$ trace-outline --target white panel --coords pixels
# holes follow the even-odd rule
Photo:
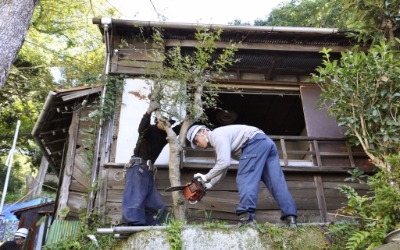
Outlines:
[[[115,163],[127,163],[133,153],[133,152],[138,136],[138,127],[141,119],[146,111],[149,104],[148,95],[150,92],[150,88],[144,79],[126,79],[122,100],[117,143]],[[168,165],[169,153],[169,146],[167,144],[156,161],[156,165]],[[154,115],[152,118],[152,124],[154,121]],[[138,96],[147,97],[143,99]]]
[[[130,158],[133,152],[138,136],[138,127],[141,119],[147,108],[149,103],[147,97],[150,92],[149,86],[144,80],[140,79],[126,79],[122,100],[117,143],[116,150],[116,154],[115,163],[126,163]],[[142,100],[136,95],[139,94],[146,97],[146,99]]]

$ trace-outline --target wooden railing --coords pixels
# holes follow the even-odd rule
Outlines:
[[[362,150],[351,147],[346,138],[320,137],[298,136],[269,136],[278,146],[281,163],[281,165],[285,171],[326,172],[344,172],[359,166],[359,164],[363,164],[363,167],[372,171],[372,167],[368,161],[368,158]],[[182,153],[182,167],[211,168],[215,163],[215,151],[211,148],[204,150],[194,150],[187,146]],[[237,161],[232,160],[232,168],[237,167]],[[301,147],[297,144],[302,144]]]

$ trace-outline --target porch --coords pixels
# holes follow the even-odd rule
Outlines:
[[[345,138],[336,138],[297,136],[270,136],[276,143],[279,149],[282,166],[288,186],[298,208],[298,219],[299,223],[322,222],[330,222],[338,219],[334,212],[346,203],[346,199],[336,188],[341,185],[351,186],[361,194],[365,194],[368,190],[368,185],[355,182],[349,182],[344,179],[350,177],[349,171],[357,167],[369,174],[373,174],[373,168],[364,154],[359,150],[350,147]],[[232,164],[224,180],[209,190],[204,198],[196,204],[188,204],[188,212],[187,217],[189,223],[198,223],[215,220],[224,221],[230,224],[236,224],[237,217],[235,211],[238,200],[236,181],[237,162],[232,160]],[[102,173],[102,180],[99,198],[101,211],[111,219],[111,224],[119,224],[121,217],[121,206],[124,183],[122,172],[124,164],[120,163],[105,163]],[[214,166],[214,153],[213,149],[197,150],[186,147],[181,156],[181,168],[182,184],[190,181],[195,173],[199,172],[204,173]],[[258,222],[280,223],[280,210],[277,204],[264,185],[260,183],[256,218]],[[164,191],[170,184],[168,173],[168,166],[164,164],[158,164],[158,170],[155,178],[160,194],[169,208],[172,204],[171,194]]]

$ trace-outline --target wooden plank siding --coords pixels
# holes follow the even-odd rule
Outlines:
[[[91,164],[86,160],[85,155],[88,154],[87,150],[91,150],[86,144],[95,140],[95,134],[89,132],[91,124],[86,118],[93,109],[89,104],[88,106],[73,112],[73,117],[69,131],[68,146],[66,161],[60,190],[60,196],[57,208],[56,218],[60,217],[61,208],[68,207],[69,211],[66,218],[69,219],[78,219],[80,214],[87,206],[88,200],[87,201],[89,186],[90,188],[90,176],[92,169]]]
[[[334,173],[313,171],[315,172],[288,171],[284,170],[287,183],[298,209],[299,222],[327,222],[336,220],[334,215],[336,210],[340,208],[346,203],[346,199],[337,189],[338,186],[343,184],[351,186],[357,190],[360,194],[365,194],[368,190],[368,186],[364,184],[345,182],[344,179],[350,176],[345,171]],[[188,222],[203,222],[209,220],[214,220],[225,221],[228,223],[237,223],[237,217],[235,214],[236,207],[239,199],[235,180],[236,176],[236,170],[231,168],[223,181],[212,188],[201,201],[196,204],[188,204]],[[124,179],[121,179],[123,167],[122,164],[111,164],[106,164],[102,174],[103,178],[102,185],[105,193],[103,197],[105,200],[105,213],[110,219],[112,224],[119,224],[121,217],[121,204],[124,185]],[[279,223],[280,219],[280,210],[276,202],[266,188],[264,184],[260,183],[256,217],[259,222]],[[171,208],[172,200],[171,194],[164,191],[170,184],[168,176],[168,169],[165,167],[159,167],[156,176],[156,184],[159,191],[167,206]],[[200,172],[205,172],[204,168],[198,168],[184,167],[181,171],[182,183],[189,182],[195,173]]]
[[[150,73],[152,69],[157,69],[162,65],[163,61],[154,57],[155,53],[152,47],[152,42],[147,43],[132,41],[126,41],[125,43],[129,44],[129,48],[121,48],[120,44],[118,44],[117,49],[113,58],[112,65],[111,67],[113,72],[127,73],[131,75],[141,75]]]

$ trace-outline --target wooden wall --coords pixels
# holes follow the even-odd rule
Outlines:
[[[345,173],[305,173],[289,171],[285,171],[286,180],[293,197],[298,208],[298,222],[326,222],[335,221],[335,211],[340,208],[346,203],[346,198],[335,188],[340,185],[345,184],[353,187],[362,194],[367,192],[369,186],[356,183],[343,182],[345,178],[349,175]],[[201,201],[196,204],[188,204],[188,222],[201,222],[213,220],[224,221],[230,224],[237,224],[237,217],[235,212],[238,201],[238,194],[235,180],[236,176],[236,171],[231,169],[223,181],[212,188]],[[122,178],[122,165],[114,164],[110,164],[105,167],[102,173],[101,196],[104,200],[102,209],[104,213],[111,218],[111,224],[119,224],[121,217],[121,205],[124,182]],[[281,214],[277,204],[264,185],[260,183],[259,195],[256,216],[257,221],[263,223],[267,222],[272,223],[279,223]],[[171,206],[172,202],[171,193],[165,192],[165,188],[170,187],[167,168],[159,168],[156,177],[156,183],[161,195],[168,206]],[[182,183],[189,182],[192,178],[194,173],[200,172],[205,173],[206,169],[198,169],[184,168],[181,173],[182,175]]]
[[[57,207],[56,217],[59,217],[61,212],[64,207],[69,207],[69,212],[65,218],[75,220],[79,218],[79,214],[86,208],[88,203],[87,199],[90,185],[91,163],[87,161],[85,155],[90,151],[92,146],[86,144],[94,143],[96,134],[90,133],[90,122],[86,118],[93,108],[89,106],[74,112],[73,117],[69,131],[66,159],[62,177],[62,182],[61,184]]]

